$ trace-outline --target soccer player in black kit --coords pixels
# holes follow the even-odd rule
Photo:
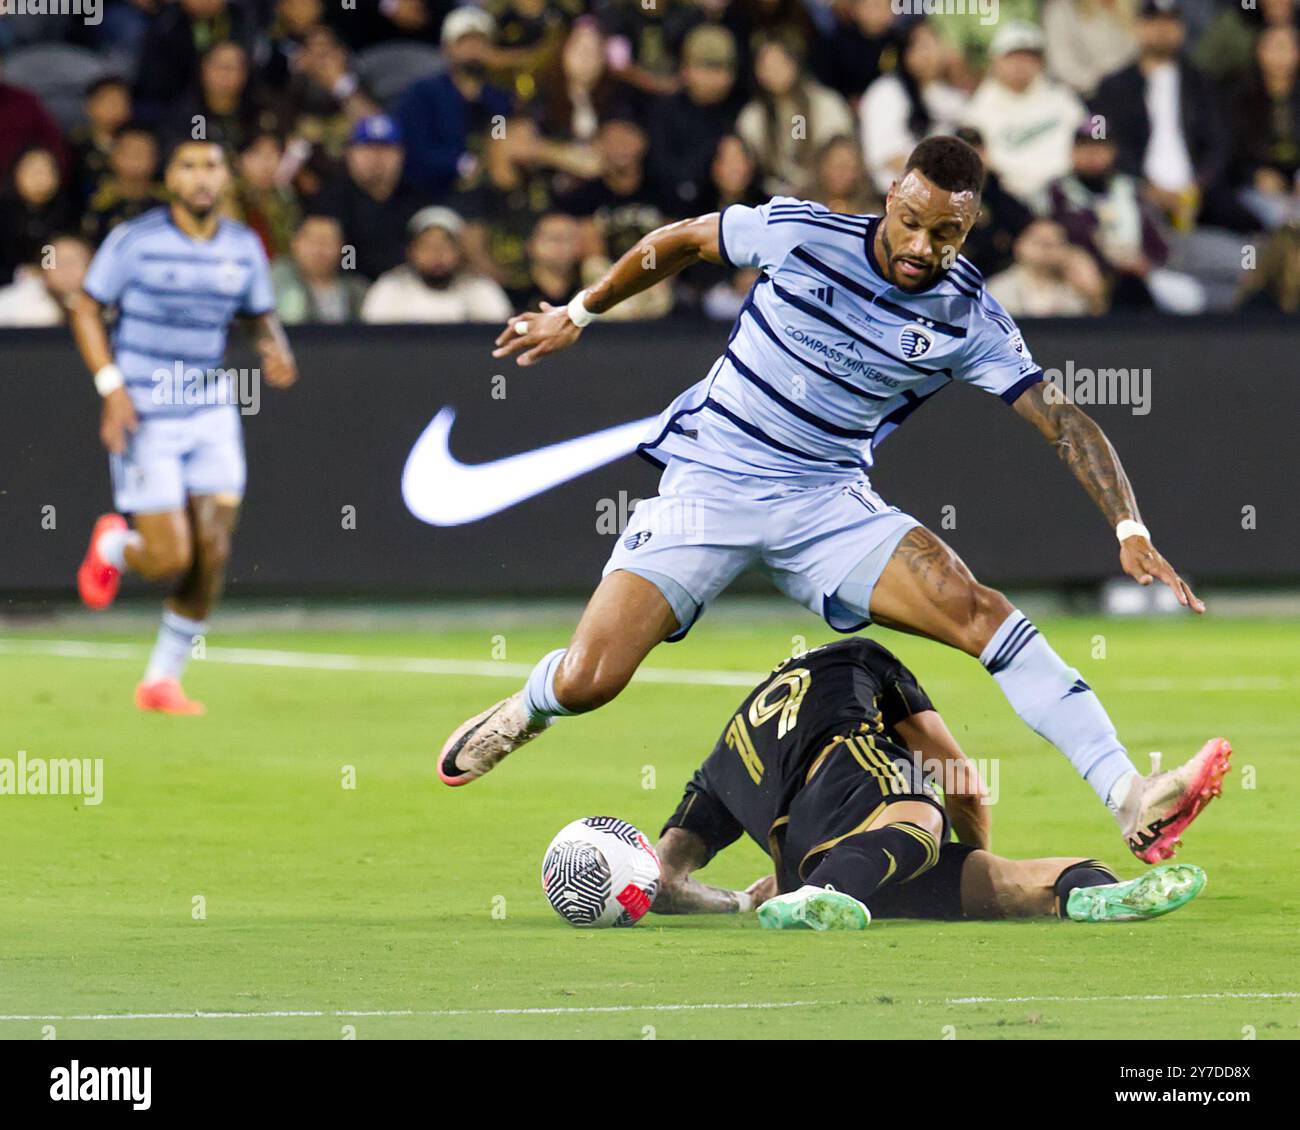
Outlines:
[[[1066,857],[1019,861],[1001,859],[989,852],[990,812],[984,783],[913,674],[887,649],[860,637],[814,648],[785,661],[741,703],[664,828],[657,849],[664,870],[653,910],[661,914],[757,910],[763,927],[860,930],[877,917],[988,918],[1053,913],[1083,921],[1131,920],[1165,914],[1192,899],[1205,884],[1204,871],[1189,865],[1163,865],[1125,883],[1095,860]],[[775,873],[741,893],[705,886],[691,874],[746,833],[770,854]],[[941,797],[926,776],[937,769],[944,779]]]

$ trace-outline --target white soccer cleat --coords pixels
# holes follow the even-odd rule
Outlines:
[[[437,769],[440,779],[449,786],[465,785],[488,773],[504,758],[547,728],[554,719],[548,718],[538,723],[532,723],[523,705],[523,692],[519,691],[465,722],[451,734],[439,755]]]
[[[1154,772],[1140,779],[1123,807],[1127,814],[1122,823],[1123,834],[1133,854],[1145,863],[1157,864],[1174,857],[1176,847],[1181,846],[1180,835],[1214,797],[1221,795],[1223,778],[1230,767],[1231,745],[1224,737],[1209,740],[1198,753],[1179,768],[1166,772]]]
[[[858,900],[829,886],[823,888],[812,885],[806,885],[798,890],[770,898],[759,907],[757,914],[761,927],[769,929],[811,929],[816,931],[839,930],[865,930],[872,920],[869,909]]]

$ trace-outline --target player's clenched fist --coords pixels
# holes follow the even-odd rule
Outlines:
[[[100,437],[106,449],[112,454],[122,454],[126,449],[128,433],[134,433],[138,427],[138,418],[130,397],[125,388],[118,388],[103,398],[100,429]]]
[[[496,340],[495,359],[518,354],[517,365],[528,366],[545,355],[567,347],[577,340],[582,331],[570,318],[565,307],[555,307],[546,302],[541,302],[541,311],[522,314],[512,317]]]

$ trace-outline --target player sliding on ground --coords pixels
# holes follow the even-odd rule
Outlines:
[[[230,175],[220,144],[186,140],[175,147],[166,167],[166,183],[174,202],[115,228],[94,258],[70,317],[77,344],[103,401],[100,436],[109,453],[116,512],[97,520],[77,580],[82,601],[92,609],[106,608],[117,595],[122,573],[128,569],[151,581],[172,584],[157,640],[135,698],[140,709],[175,714],[201,714],[205,708],[184,694],[179,682],[196,638],[207,631],[207,618],[220,593],[245,480],[239,394],[223,364],[229,322],[238,315],[250,319],[251,336],[261,355],[261,375],[271,387],[287,387],[296,381],[295,362],[276,314],[269,269],[259,238],[250,228],[220,215]],[[104,317],[106,307],[118,309],[111,347]]]
[[[1227,768],[1230,747],[1215,738],[1179,770],[1140,776],[1094,691],[1002,594],[979,583],[941,539],[876,494],[867,477],[875,447],[929,397],[955,381],[998,395],[1043,434],[1103,513],[1119,541],[1121,566],[1141,584],[1167,583],[1182,604],[1199,613],[1205,607],[1153,545],[1117,455],[1097,425],[1079,408],[1048,390],[1014,323],[985,291],[980,274],[958,253],[979,212],[984,171],[976,152],[956,138],[934,136],[915,148],[880,217],[839,215],[815,204],[779,197],[757,208],[741,206],[664,227],[647,236],[568,306],[512,317],[493,354],[528,365],[575,342],[591,319],[699,260],[760,270],[723,353],[705,378],[671,403],[638,450],[664,467],[659,496],[638,505],[568,646],[542,657],[522,690],[458,727],[439,754],[438,774],[452,786],[476,780],[560,716],[595,710],[619,694],[648,653],[663,640],[681,640],[706,605],[746,568],[761,568],[782,590],[844,632],[874,623],[938,640],[979,659],[1029,726],[1060,749],[1113,813],[1132,851],[1148,863],[1168,858]]]
[[[1055,915],[1081,921],[1128,921],[1159,916],[1189,902],[1205,885],[1204,871],[1188,864],[1163,865],[1125,883],[1095,860],[1072,857],[1008,861],[989,852],[990,808],[977,767],[968,760],[916,678],[891,652],[868,640],[850,640],[816,648],[785,661],[741,703],[665,826],[656,849],[661,863],[660,886],[651,910],[664,914],[744,912],[757,908],[761,924],[768,928],[863,929],[874,917],[997,918]],[[771,856],[776,872],[742,892],[706,886],[692,875],[746,832]],[[934,774],[945,784],[941,802],[927,775]],[[961,842],[946,842],[951,826]]]

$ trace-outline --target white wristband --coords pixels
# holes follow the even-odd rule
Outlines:
[[[109,363],[96,372],[93,379],[96,389],[101,397],[105,397],[120,388],[124,387],[125,381],[123,373],[115,363]]]
[[[1139,536],[1150,540],[1150,534],[1147,528],[1141,523],[1132,519],[1123,519],[1115,526],[1115,533],[1118,541],[1122,543],[1128,538],[1134,536]]]
[[[587,290],[581,290],[570,301],[567,306],[567,313],[570,320],[577,327],[584,328],[600,316],[586,309],[584,300]]]

